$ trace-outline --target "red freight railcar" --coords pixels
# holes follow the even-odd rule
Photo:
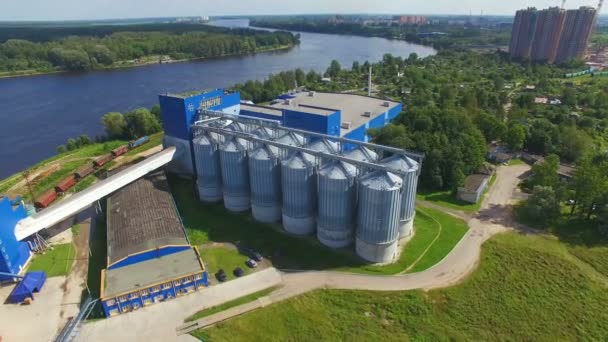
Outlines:
[[[103,156],[102,156],[94,160],[93,164],[97,167],[100,167],[104,165],[114,158],[112,154],[108,154]]]
[[[66,192],[77,183],[76,178],[73,174],[56,184],[55,189],[57,193],[64,193]]]
[[[129,149],[127,145],[123,145],[125,146],[121,146],[111,151],[112,155],[116,157],[121,155],[125,154],[128,150]]]
[[[78,181],[79,180],[80,180],[91,174],[94,170],[94,169],[93,165],[87,165],[77,170],[74,174]]]
[[[37,197],[37,199],[34,205],[38,208],[45,208],[49,206],[52,202],[56,200],[57,196],[57,194],[54,189],[48,191],[42,195]]]

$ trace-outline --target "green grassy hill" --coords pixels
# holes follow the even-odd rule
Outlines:
[[[462,284],[448,289],[431,291],[385,292],[321,290],[292,299],[231,320],[210,329],[195,333],[196,337],[209,341],[366,341],[389,340],[393,341],[420,340],[517,340],[550,341],[608,340],[608,312],[605,308],[608,298],[604,279],[600,279],[571,255],[565,245],[552,238],[523,236],[515,234],[504,234],[484,244],[480,268]]]

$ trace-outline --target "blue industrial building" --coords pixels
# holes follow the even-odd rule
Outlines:
[[[0,272],[14,274],[20,274],[31,257],[31,253],[27,242],[23,241],[17,241],[14,232],[16,223],[27,216],[26,210],[22,204],[13,205],[8,197],[0,197]],[[0,275],[0,281],[11,278]]]
[[[105,315],[109,317],[136,310],[143,307],[192,293],[209,285],[207,272],[196,247],[191,246],[184,231],[183,225],[172,198],[164,171],[153,172],[113,194],[107,201],[107,268],[102,271],[100,297]]]
[[[334,136],[338,136],[364,142],[370,141],[366,131],[371,128],[380,128],[386,125],[403,111],[403,105],[398,102],[366,96],[351,94],[312,92],[305,91],[288,93],[280,96],[269,105],[262,106],[240,101],[240,94],[227,92],[221,89],[190,96],[174,95],[161,95],[159,99],[165,136],[164,146],[177,146],[180,151],[170,166],[170,171],[190,175],[194,174],[192,150],[192,135],[191,126],[197,118],[197,110],[206,109],[277,121],[284,126]]]
[[[159,96],[159,103],[161,107],[161,112],[163,127],[165,134],[163,144],[165,148],[172,146],[177,147],[177,156],[174,160],[168,167],[170,171],[181,174],[193,174],[192,151],[191,141],[192,135],[191,125],[197,120],[197,111],[200,109],[205,109],[221,111],[231,114],[238,114],[240,110],[240,94],[227,92],[222,89],[213,90],[191,95],[167,94]]]

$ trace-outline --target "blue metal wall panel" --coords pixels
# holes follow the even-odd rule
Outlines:
[[[22,268],[29,259],[31,254],[27,242],[23,241],[19,241],[15,238],[14,231],[16,223],[27,216],[25,208],[21,205],[13,208],[8,197],[0,199],[0,272],[16,274],[20,272]],[[0,275],[0,280],[6,278]]]
[[[278,116],[261,113],[247,110],[241,110],[239,114],[240,115],[253,117],[265,119],[278,121],[283,122],[283,118]]]
[[[209,107],[209,109],[221,111],[219,110],[240,104],[240,93],[233,93],[225,94],[224,89],[218,89],[211,91],[191,96],[185,98],[180,96],[164,95],[159,95],[159,103],[161,107],[161,113],[162,123],[165,134],[185,140],[191,140],[191,126],[197,118],[197,111],[200,107],[203,101],[219,97],[221,102],[219,105]]]
[[[149,305],[175,298],[181,295],[185,295],[189,293],[189,289],[195,291],[200,288],[208,286],[208,274],[206,271],[202,273],[202,279],[196,279],[192,281],[184,282],[186,278],[176,279],[167,279],[164,283],[171,282],[172,286],[168,288],[164,288],[161,284],[155,286],[159,286],[159,291],[153,292],[150,287],[140,289],[124,295],[113,298],[105,298],[102,302],[102,307],[106,317],[110,317],[113,309],[119,314],[123,313],[123,308],[128,312],[144,307],[146,302]],[[173,282],[180,279],[180,285],[175,285]],[[121,297],[125,299],[123,302],[118,299]],[[142,291],[147,291],[147,294],[142,294]]]
[[[321,115],[308,113],[300,111],[284,110],[283,119],[283,125],[287,127],[295,128],[323,134],[334,135],[340,134],[339,133],[341,118],[341,112],[338,111],[329,115]]]
[[[163,247],[145,252],[129,256],[126,258],[120,261],[110,265],[108,265],[108,269],[115,269],[133,264],[138,263],[168,255],[187,250],[191,248],[190,246],[171,246],[167,247]]]

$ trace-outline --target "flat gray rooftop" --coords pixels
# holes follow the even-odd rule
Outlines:
[[[295,98],[290,100],[290,105],[284,101],[271,105],[273,107],[288,110],[294,110],[321,115],[329,115],[338,110],[342,110],[341,122],[351,122],[351,129],[341,129],[341,136],[373,119],[399,104],[398,102],[392,101],[360,95],[316,92],[311,97],[308,92],[301,92],[293,94]],[[371,112],[371,117],[364,116],[365,112]],[[384,106],[385,101],[389,103],[389,107]],[[317,108],[304,107],[306,106],[312,106]]]
[[[203,267],[200,262],[193,248],[187,250],[153,259],[143,262],[105,271],[105,282],[103,294],[104,298],[112,297],[147,287],[202,271]]]
[[[109,198],[107,211],[108,221],[107,231],[108,235],[107,247],[108,265],[116,262],[130,255],[169,245],[189,245],[176,207],[171,194],[164,170],[157,170],[130,184],[115,193]]]
[[[281,117],[282,117],[283,112],[279,109],[271,108],[273,107],[263,106],[254,105],[242,103],[240,105],[242,110],[252,111],[253,112],[276,116],[280,118]]]

